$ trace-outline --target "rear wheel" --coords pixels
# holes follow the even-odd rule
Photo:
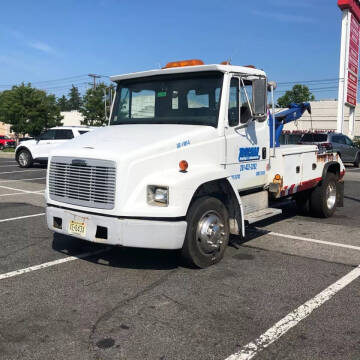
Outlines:
[[[221,201],[213,197],[203,197],[196,200],[191,206],[188,212],[187,219],[187,230],[183,247],[181,251],[182,256],[188,264],[201,268],[205,268],[217,263],[223,258],[229,239],[229,216],[227,210]]]
[[[323,181],[315,188],[311,194],[310,201],[310,208],[312,213],[316,216],[323,217],[327,218],[332,216],[336,210],[337,194],[337,176],[332,173],[328,173]]]
[[[0,150],[3,150],[4,149],[4,145],[2,144],[0,144]]]
[[[17,161],[20,167],[25,168],[32,166],[33,160],[31,155],[29,151],[25,149],[21,149],[17,155]]]

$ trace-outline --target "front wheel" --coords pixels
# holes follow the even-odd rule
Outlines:
[[[229,217],[227,209],[221,201],[216,198],[207,196],[195,200],[188,211],[187,220],[188,225],[183,247],[181,251],[182,256],[188,264],[201,268],[205,268],[217,263],[223,258],[229,239]]]
[[[327,218],[332,216],[336,210],[337,202],[337,176],[332,173],[328,173],[323,181],[312,191],[310,200],[311,212],[315,215],[321,217]]]
[[[17,156],[17,161],[20,167],[25,168],[27,168],[31,166],[33,162],[32,157],[29,151],[24,149],[22,151],[21,149]]]

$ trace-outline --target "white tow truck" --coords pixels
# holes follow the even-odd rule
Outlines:
[[[234,66],[227,63],[206,66],[200,59],[168,63],[165,68],[111,77],[118,84],[109,125],[77,138],[54,150],[49,161],[46,192],[47,202],[47,222],[50,230],[93,242],[132,247],[164,249],[178,249],[187,262],[198,267],[207,267],[222,260],[231,233],[245,237],[245,225],[279,214],[281,210],[270,205],[278,200],[291,197],[296,200],[299,209],[321,217],[330,217],[343,201],[343,178],[346,170],[337,154],[319,151],[316,145],[294,145],[278,146],[272,112],[267,105],[267,95],[276,85],[268,81],[264,71],[251,67]]]

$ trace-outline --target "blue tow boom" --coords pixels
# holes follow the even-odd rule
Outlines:
[[[275,114],[275,146],[278,147],[280,146],[280,142],[279,142],[282,131],[285,124],[289,123],[298,119],[303,115],[306,110],[311,114],[311,106],[309,102],[305,102],[300,104],[292,103],[289,105],[289,109],[280,112]],[[269,122],[270,132],[270,147],[273,148],[273,117],[270,112]]]

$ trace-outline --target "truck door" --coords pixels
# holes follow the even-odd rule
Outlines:
[[[237,188],[243,190],[258,187],[262,187],[266,182],[266,169],[269,159],[269,127],[267,121],[266,90],[266,79],[257,78],[253,76],[249,77],[244,77],[232,76],[230,83],[228,109],[228,125],[225,129],[226,145],[226,166],[237,186]],[[264,87],[261,92],[260,86]]]

